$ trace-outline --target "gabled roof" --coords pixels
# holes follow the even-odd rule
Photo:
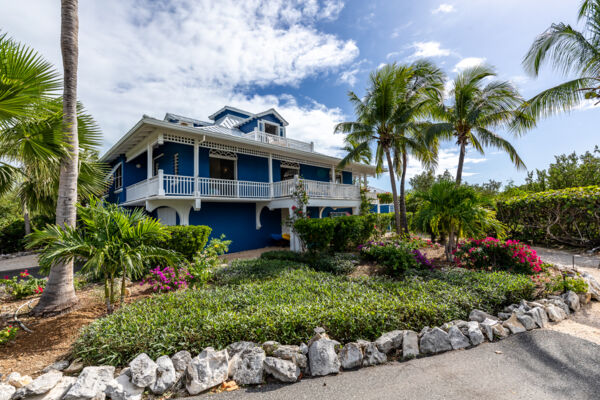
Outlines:
[[[250,117],[250,116],[254,115],[253,113],[233,107],[229,106],[225,106],[220,109],[208,117],[209,119],[214,121],[216,117],[217,116],[221,113],[225,111],[232,111],[246,115]]]
[[[271,114],[272,114],[281,121],[283,126],[287,126],[290,124],[273,108],[271,108],[263,112],[257,114],[253,114],[248,118],[242,121],[235,126],[235,127],[239,127],[253,120],[253,119],[257,119],[266,115]]]

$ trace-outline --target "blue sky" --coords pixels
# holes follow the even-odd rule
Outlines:
[[[162,118],[167,111],[203,119],[225,104],[257,112],[273,106],[290,122],[287,136],[314,142],[318,150],[338,156],[343,137],[332,134],[334,123],[353,118],[347,98],[349,89],[362,96],[369,72],[386,62],[408,62],[420,56],[437,62],[451,78],[461,67],[486,62],[496,67],[500,79],[513,81],[527,98],[564,79],[547,68],[537,79],[526,76],[520,63],[533,39],[553,22],[575,23],[579,1],[569,0],[344,1],[340,0],[215,0],[129,1],[107,0],[100,2],[80,1],[80,50],[79,97],[101,125],[105,137],[104,150],[114,143],[144,114]],[[540,121],[537,128],[512,141],[529,169],[546,168],[555,154],[592,149],[599,142],[593,129],[599,110],[586,106],[574,112]],[[59,42],[59,1],[35,0],[24,2],[0,0],[0,30],[35,48],[56,65],[61,66]],[[516,170],[505,155],[489,149],[484,156],[470,152],[464,169],[467,182],[478,183],[489,179],[523,181],[526,172]],[[456,168],[457,154],[453,145],[447,142],[440,155],[440,170]],[[376,186],[389,190],[389,176],[370,181]],[[409,169],[409,177],[421,171],[420,166],[413,162]]]

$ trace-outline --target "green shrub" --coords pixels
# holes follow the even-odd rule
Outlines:
[[[5,285],[8,294],[14,299],[21,299],[36,294],[42,294],[47,282],[45,279],[34,278],[26,269],[20,273],[19,276],[15,276],[10,279],[6,278],[0,282],[0,283]]]
[[[361,255],[368,260],[373,261],[384,267],[387,274],[391,276],[398,276],[410,269],[416,268],[420,265],[413,253],[413,249],[409,244],[402,242],[384,243],[386,242],[370,242],[361,247]]]
[[[573,246],[590,247],[600,245],[600,215],[597,211],[600,207],[600,186],[588,186],[528,194],[497,202],[497,218],[509,227],[509,234],[513,237],[543,243],[567,244]]]
[[[155,295],[128,305],[113,314],[95,321],[84,329],[74,346],[75,356],[83,358],[86,363],[124,365],[140,352],[145,352],[152,358],[186,349],[194,354],[209,346],[223,348],[236,341],[245,340],[259,342],[274,340],[288,344],[298,344],[311,338],[315,326],[323,326],[333,338],[342,342],[364,339],[373,340],[384,332],[396,329],[411,329],[419,331],[425,326],[435,326],[454,319],[466,319],[474,307],[493,313],[522,298],[531,298],[534,285],[527,277],[502,273],[486,273],[467,271],[444,273],[431,273],[428,279],[417,278],[398,281],[371,278],[353,279],[310,270],[297,264],[259,259],[236,263],[218,272],[220,286]]]
[[[355,255],[348,253],[337,253],[332,255],[328,254],[311,254],[307,254],[306,263],[314,270],[322,272],[328,272],[337,275],[345,275],[351,273],[355,268],[358,261]]]
[[[18,329],[18,327],[15,327],[11,325],[8,326],[2,329],[0,329],[0,345],[6,344],[10,341],[15,339]]]
[[[333,239],[335,224],[335,218],[312,219],[305,218],[296,220],[293,227],[308,250],[314,252],[318,252],[327,251]]]
[[[568,291],[572,291],[576,293],[586,293],[588,289],[588,285],[583,278],[575,277],[569,277],[563,278],[562,276],[558,275],[547,281],[545,290],[546,289],[546,294],[564,293]]]
[[[209,236],[212,231],[211,227],[200,225],[196,226],[191,225],[187,226],[171,226],[167,227],[170,234],[170,238],[163,241],[163,246],[169,249],[180,253],[185,256],[188,261],[192,261],[194,257],[204,249],[208,241]]]
[[[0,254],[5,254],[17,252],[25,250],[25,235],[24,218],[17,218],[0,229]],[[47,217],[41,216],[36,216],[31,219],[31,224],[32,228],[40,228],[49,223],[53,223],[54,221]]]
[[[261,254],[259,258],[266,260],[280,260],[293,261],[302,262],[304,258],[303,253],[290,251],[291,250],[275,250],[271,251],[268,251]]]

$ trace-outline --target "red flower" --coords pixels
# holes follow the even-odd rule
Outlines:
[[[292,210],[296,210],[297,207],[296,206],[292,206]]]
[[[7,275],[3,277],[5,278],[3,279],[7,280],[10,280],[9,276]]]
[[[44,290],[45,289],[40,286],[39,286],[34,290],[35,292],[35,293],[39,294],[43,293]]]

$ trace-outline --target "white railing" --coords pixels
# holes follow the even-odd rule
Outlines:
[[[314,150],[314,144],[292,139],[279,136],[260,131],[254,131],[244,135],[244,137],[253,140],[263,143],[267,143],[298,150],[313,152]]]
[[[218,197],[241,198],[270,198],[270,183],[262,182],[243,181],[233,180],[219,179],[198,177],[198,195],[201,197]]]
[[[213,198],[236,198],[267,199],[289,197],[294,193],[297,180],[286,180],[273,183],[219,179],[202,177],[195,178],[189,176],[169,175],[163,174],[161,169],[158,175],[150,179],[126,187],[126,198],[128,202],[146,199],[155,196],[183,196]],[[360,199],[360,194],[359,186],[307,180],[301,180],[309,198]]]

